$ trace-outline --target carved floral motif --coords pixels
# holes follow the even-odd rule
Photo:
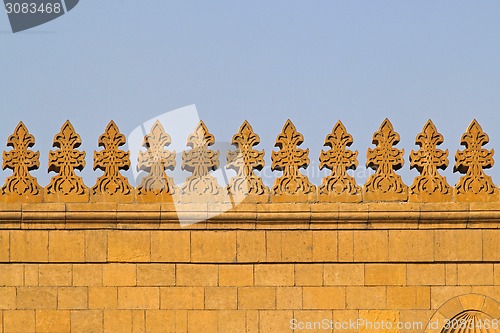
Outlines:
[[[489,138],[487,134],[483,132],[481,127],[477,121],[473,120],[461,138],[461,145],[466,147],[464,150],[456,152],[455,158],[456,162],[454,168],[454,172],[457,171],[464,175],[459,180],[455,187],[455,191],[458,200],[476,200],[483,201],[498,200],[498,192],[497,188],[493,183],[491,177],[485,174],[483,169],[487,169],[492,167],[494,163],[493,157],[494,149],[488,150],[481,147],[485,145],[489,142]]]
[[[410,190],[410,198],[416,201],[447,201],[451,199],[452,193],[452,187],[447,183],[446,178],[439,174],[438,169],[445,169],[448,165],[448,150],[444,151],[436,147],[444,142],[443,136],[439,133],[431,120],[428,120],[424,126],[422,132],[417,135],[416,140],[416,144],[420,146],[419,150],[410,152],[410,168],[416,168],[421,174],[415,178]]]
[[[193,173],[187,178],[181,189],[182,193],[192,195],[217,195],[222,193],[222,189],[215,178],[208,173],[215,170],[219,167],[219,151],[213,151],[207,148],[215,143],[215,138],[208,130],[203,121],[200,121],[192,134],[188,136],[187,145],[192,150],[184,151],[182,157],[182,169]]]
[[[304,139],[302,134],[298,132],[291,121],[287,120],[282,131],[278,136],[274,145],[281,150],[272,152],[272,170],[283,171],[283,175],[276,179],[272,188],[272,193],[278,195],[284,194],[288,195],[305,194],[312,193],[316,191],[315,185],[311,184],[307,177],[299,172],[299,168],[305,168],[309,165],[310,161],[308,157],[309,149],[301,149],[297,147],[303,143]]]
[[[63,125],[59,133],[54,136],[53,146],[60,149],[49,152],[49,165],[48,172],[53,171],[59,174],[52,177],[50,182],[46,189],[46,194],[50,196],[54,195],[58,197],[67,196],[67,201],[84,201],[88,199],[88,189],[83,182],[82,177],[75,175],[75,169],[82,171],[85,165],[85,159],[86,153],[76,149],[81,145],[81,138],[75,131],[68,119]]]
[[[372,143],[376,145],[375,149],[368,149],[367,156],[367,167],[374,169],[375,173],[368,178],[364,188],[366,200],[405,200],[407,197],[407,187],[403,182],[400,176],[393,171],[400,169],[404,163],[403,157],[404,149],[399,149],[392,147],[399,142],[400,138],[399,134],[393,130],[393,126],[389,120],[385,118],[378,131],[374,133]]]
[[[7,142],[7,146],[12,147],[12,150],[3,152],[3,170],[8,169],[12,170],[13,174],[7,178],[2,189],[2,194],[7,196],[12,195],[16,195],[18,201],[20,196],[26,197],[31,196],[37,196],[42,193],[42,189],[35,178],[28,172],[38,169],[40,164],[39,159],[40,153],[29,149],[35,145],[35,139],[33,135],[29,133],[23,122],[19,122],[12,135],[10,135]]]
[[[352,136],[348,134],[342,122],[338,121],[333,128],[331,133],[327,135],[324,145],[331,148],[326,151],[322,150],[320,154],[320,170],[326,168],[332,171],[330,175],[324,177],[322,183],[319,188],[319,194],[332,196],[348,201],[356,201],[361,199],[361,189],[356,183],[353,177],[347,174],[347,170],[356,168],[358,163],[357,158],[358,152],[347,149],[353,142]]]
[[[250,124],[245,120],[239,130],[232,138],[232,143],[237,149],[233,151],[228,151],[226,156],[228,163],[226,167],[236,171],[237,175],[229,180],[228,190],[231,195],[266,195],[269,191],[268,187],[264,185],[261,177],[255,175],[254,170],[261,170],[264,166],[264,151],[259,151],[253,148],[260,143],[260,138],[253,130]]]
[[[169,151],[164,148],[172,143],[170,136],[166,133],[161,123],[157,120],[152,127],[150,133],[144,137],[143,147],[148,150],[139,152],[137,170],[148,172],[148,175],[142,178],[141,183],[137,188],[137,194],[139,195],[150,192],[157,195],[162,194],[173,194],[178,190],[172,179],[165,174],[166,169],[174,170],[176,163],[175,159],[176,155],[176,151]]]
[[[128,179],[121,174],[119,170],[128,170],[130,165],[129,152],[118,148],[126,143],[126,139],[114,122],[110,121],[104,132],[99,138],[98,143],[99,147],[105,148],[100,151],[94,151],[94,170],[99,169],[105,173],[97,179],[96,183],[92,188],[92,195],[103,195],[110,196],[117,195],[121,196],[131,194],[133,187],[129,184]]]

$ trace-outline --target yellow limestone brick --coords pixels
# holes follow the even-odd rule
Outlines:
[[[70,231],[64,231],[57,230],[49,232],[49,262],[85,262],[85,235],[83,231],[72,230]]]
[[[44,264],[39,266],[39,271],[38,269],[39,277],[39,286],[71,286],[72,282],[72,266],[69,264]]]
[[[180,332],[176,330],[175,311],[171,310],[146,310],[145,316],[146,318],[146,327],[145,333],[167,332]]]
[[[434,258],[434,236],[432,230],[389,230],[389,261],[432,261]]]
[[[282,261],[282,235],[281,231],[266,231],[266,258],[268,262],[277,262]]]
[[[73,264],[73,286],[102,286],[103,278],[103,266],[100,264]]]
[[[254,230],[250,231],[237,231],[237,258],[238,262],[262,262],[266,261],[266,231],[261,231]]]
[[[171,264],[137,264],[137,286],[170,286],[175,284],[175,265]]]
[[[482,260],[482,230],[469,230],[434,230],[435,236],[435,261],[478,261]]]
[[[445,275],[446,285],[458,285],[458,265],[456,264],[445,264]]]
[[[341,262],[350,262],[354,261],[354,231],[338,231],[338,260]]]
[[[430,264],[407,264],[407,285],[445,285],[445,264]]]
[[[290,322],[293,318],[293,312],[290,310],[281,310],[277,311],[260,311],[259,315],[259,319],[260,333],[290,333]]]
[[[108,230],[85,230],[85,256],[86,262],[104,262],[107,260],[108,246]]]
[[[472,289],[471,286],[431,286],[431,309],[437,309],[443,305],[447,301],[454,297],[470,293]]]
[[[255,277],[255,286],[294,286],[294,264],[262,264],[260,265],[255,265],[254,269]]]
[[[276,305],[276,293],[274,287],[238,287],[238,309],[275,309]]]
[[[76,310],[71,312],[71,333],[102,333],[103,329],[103,315],[102,311],[96,310]]]
[[[0,287],[0,310],[6,310],[15,309],[16,307],[16,288],[14,287]]]
[[[346,307],[349,309],[386,309],[386,287],[379,286],[369,287],[353,286],[351,287],[346,287]]]
[[[298,309],[302,308],[302,296],[303,296],[301,287],[276,287],[276,309]]]
[[[104,320],[104,333],[132,333],[132,310],[103,310]]]
[[[191,246],[190,241],[190,231],[153,231],[151,235],[151,260],[157,262],[189,262],[191,254],[190,250]]]
[[[5,230],[0,230],[0,262],[8,262],[9,260],[9,231]]]
[[[361,310],[359,314],[359,319],[363,321],[359,330],[360,333],[399,333],[397,328],[397,324],[400,320],[398,311],[384,310]],[[378,327],[374,326],[378,323],[388,323],[392,323],[392,326],[388,326],[386,325]]]
[[[144,333],[146,329],[146,312],[147,310],[132,310],[132,333]],[[150,311],[156,311],[154,310],[148,310]]]
[[[303,309],[345,309],[345,289],[342,287],[303,287]]]
[[[493,264],[458,264],[458,285],[494,285]],[[500,242],[500,238],[498,241]]]
[[[194,262],[223,262],[230,263],[236,261],[236,231],[192,231],[191,238],[191,260]]]
[[[218,324],[217,323],[218,318],[217,317],[217,311],[207,310],[193,310],[188,312],[188,332],[217,333]]]
[[[483,230],[483,260],[488,261],[496,261],[496,262],[500,261],[500,230],[486,229],[488,230]]]
[[[103,286],[135,286],[137,282],[136,275],[136,264],[107,264],[103,266]]]
[[[54,310],[37,310],[35,314],[36,318],[36,332],[45,333],[52,333],[56,332],[59,333],[63,333],[70,332],[70,311]]]
[[[23,230],[14,230],[10,232],[10,262],[47,262],[49,257],[48,252],[48,232],[46,231],[31,230],[27,231]]]
[[[330,322],[333,318],[332,311],[304,310],[300,310],[293,313],[296,327],[293,332],[308,333],[312,332],[319,333],[324,333],[328,332],[331,333]],[[325,327],[323,322],[325,319],[327,322],[327,327]]]
[[[229,310],[223,310],[217,311],[218,317],[218,333],[229,333],[242,332],[242,333],[246,332],[246,316],[245,311]]]
[[[253,285],[254,278],[253,273],[254,268],[253,265],[219,265],[219,286],[249,286]]]
[[[118,309],[118,294],[117,287],[88,287],[88,297],[89,309]]]
[[[151,236],[149,231],[123,230],[113,230],[108,233],[108,261],[127,262],[149,262],[151,259]]]
[[[39,284],[39,268],[38,264],[30,264],[28,265],[24,265],[24,286],[38,286]]]
[[[359,231],[354,231],[354,260],[358,262],[379,262],[388,260],[388,231],[382,230],[363,230]]]
[[[364,285],[364,264],[357,264],[343,263],[341,264],[324,264],[324,284],[328,286],[331,285],[335,286],[346,285]]]
[[[63,287],[58,289],[58,309],[69,309],[74,310],[83,309],[87,309],[88,305],[88,301],[87,297],[88,295],[86,287]]]
[[[325,231],[317,231],[313,232],[313,260],[316,262],[336,262],[338,259],[338,255],[337,251],[338,247],[337,245],[338,239],[338,235],[337,231],[329,230]]]
[[[495,264],[494,267],[494,283],[496,286],[500,285],[500,264]]]
[[[319,286],[323,285],[323,264],[295,264],[295,286]]]
[[[57,301],[57,287],[17,287],[17,309],[56,309]]]
[[[262,311],[256,310],[247,310],[245,311],[246,317],[246,333],[259,333],[259,312],[263,312]]]
[[[430,309],[430,287],[426,286],[416,287],[398,287],[389,286],[387,289],[387,309]]]
[[[161,309],[204,309],[204,287],[161,287],[160,290]]]
[[[282,250],[281,252],[282,256],[282,260],[288,262],[304,262],[311,261],[313,257],[313,235],[312,231],[305,231],[302,230],[298,231],[282,231]]]
[[[205,309],[211,309],[215,310],[222,309],[237,309],[237,287],[206,287],[205,290]]]
[[[175,275],[175,284],[178,286],[217,286],[218,269],[217,265],[193,264],[177,264]]]
[[[30,333],[35,332],[35,311],[31,310],[10,310],[3,312],[3,327],[5,333]]]
[[[118,287],[118,309],[159,309],[160,299],[159,292],[159,288],[155,287]]]
[[[23,265],[19,264],[0,264],[0,286],[23,286]]]
[[[365,264],[365,285],[378,285],[382,286],[387,285],[406,285],[406,264]]]

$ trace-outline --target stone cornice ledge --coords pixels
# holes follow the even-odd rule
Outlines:
[[[466,228],[500,228],[500,202],[484,203],[399,203],[374,202],[370,203],[244,203],[234,206],[230,204],[186,203],[181,204],[165,203],[140,204],[136,203],[127,204],[113,203],[29,203],[25,204],[9,203],[0,204],[0,229],[96,229],[101,228],[114,229],[213,229],[418,229],[441,228],[461,229]]]

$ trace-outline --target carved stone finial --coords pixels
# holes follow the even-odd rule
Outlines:
[[[213,135],[209,133],[203,121],[200,121],[196,127],[193,133],[189,135],[187,142],[187,146],[193,149],[183,152],[182,159],[182,169],[193,173],[187,178],[181,189],[183,194],[200,196],[205,195],[209,196],[222,194],[222,187],[217,183],[217,179],[208,173],[215,170],[219,167],[219,151],[213,151],[207,148],[215,143],[215,139]]]
[[[3,170],[8,169],[12,170],[13,174],[7,178],[2,188],[2,199],[9,201],[40,202],[42,199],[42,189],[35,178],[28,172],[38,169],[40,164],[39,159],[40,153],[29,149],[35,145],[35,139],[33,135],[29,133],[23,122],[19,122],[12,135],[8,137],[7,146],[12,147],[12,150],[3,152]]]
[[[307,200],[309,195],[314,195],[316,191],[316,186],[310,183],[307,176],[303,175],[298,169],[305,168],[309,165],[310,161],[308,157],[309,149],[301,149],[297,147],[303,143],[304,139],[302,134],[298,132],[292,122],[288,118],[281,132],[276,139],[275,147],[277,147],[281,150],[272,152],[272,170],[283,171],[283,175],[275,180],[272,190],[272,195],[277,196],[284,195],[283,199],[286,201],[290,200],[303,201]],[[291,196],[293,198],[284,198]]]
[[[466,147],[464,150],[456,152],[455,158],[456,162],[454,168],[454,172],[457,171],[464,175],[459,180],[455,187],[455,197],[457,201],[498,201],[498,192],[497,188],[493,183],[491,177],[485,174],[483,169],[487,169],[492,167],[494,163],[493,157],[494,149],[488,150],[481,147],[485,145],[489,142],[489,137],[482,129],[478,122],[474,119],[469,126],[461,138],[461,145]]]
[[[144,137],[143,146],[148,150],[139,152],[137,170],[148,172],[148,175],[142,178],[141,183],[137,188],[137,197],[139,200],[152,201],[160,201],[171,200],[171,195],[179,191],[172,179],[165,174],[166,169],[174,170],[176,163],[175,159],[176,155],[176,151],[170,151],[165,149],[171,142],[171,138],[165,131],[161,123],[157,120],[153,125],[149,134]]]
[[[229,180],[228,191],[230,195],[237,196],[261,196],[262,201],[267,201],[266,195],[269,193],[269,188],[263,184],[262,178],[254,173],[254,170],[261,170],[264,166],[264,150],[260,151],[252,148],[260,143],[260,138],[253,130],[250,124],[245,119],[238,132],[232,138],[232,143],[237,149],[233,151],[228,151],[226,156],[228,164],[226,168],[235,170],[238,174]]]
[[[68,119],[63,125],[59,133],[54,136],[53,146],[60,149],[49,152],[49,165],[48,172],[53,171],[59,173],[52,178],[45,190],[45,197],[50,201],[77,202],[83,202],[88,201],[89,192],[81,177],[75,174],[75,169],[82,171],[85,165],[85,160],[86,152],[75,149],[81,145],[81,138],[75,131]]]
[[[364,199],[368,201],[395,201],[397,200],[406,201],[408,193],[408,188],[403,182],[400,176],[394,172],[400,169],[404,163],[403,157],[404,149],[399,149],[392,147],[399,142],[400,138],[399,134],[395,132],[391,123],[387,118],[382,123],[378,131],[374,133],[372,143],[376,145],[375,149],[368,149],[367,154],[367,167],[374,169],[375,173],[368,178],[364,188]]]
[[[356,183],[353,177],[347,174],[347,170],[356,168],[358,163],[357,158],[358,152],[347,149],[353,143],[353,139],[351,135],[347,133],[346,129],[340,120],[338,121],[333,128],[331,133],[326,136],[324,145],[331,148],[327,151],[322,150],[320,154],[320,170],[326,168],[332,171],[330,175],[324,177],[322,183],[319,187],[319,195],[321,200],[333,201],[356,202],[361,201],[361,189]]]
[[[410,194],[409,201],[424,202],[436,202],[451,201],[453,192],[451,187],[447,182],[445,177],[439,174],[438,169],[445,169],[448,165],[448,150],[444,151],[436,147],[444,142],[443,136],[439,133],[431,120],[428,120],[424,126],[421,133],[417,135],[415,143],[421,147],[418,151],[411,151],[410,156],[410,168],[416,168],[421,174],[415,178],[413,183],[409,190]]]
[[[128,179],[121,174],[119,170],[128,170],[130,165],[129,152],[118,148],[126,143],[126,139],[114,122],[110,121],[106,128],[104,133],[99,137],[98,146],[105,148],[100,151],[94,151],[94,170],[99,169],[105,173],[97,179],[96,183],[92,188],[92,199],[98,201],[133,201],[133,187],[129,184]]]

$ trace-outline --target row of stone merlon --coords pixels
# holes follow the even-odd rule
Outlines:
[[[85,152],[77,149],[81,144],[81,139],[69,121],[65,122],[60,131],[54,138],[53,145],[56,149],[49,152],[49,170],[57,173],[44,189],[29,172],[39,167],[39,153],[30,149],[36,141],[21,121],[6,143],[14,149],[3,153],[3,169],[11,169],[14,173],[7,178],[0,195],[0,201],[17,202],[86,202],[90,201],[133,202],[163,202],[168,201],[185,202],[210,201],[214,202],[233,201],[321,202],[357,202],[364,201],[465,202],[484,201],[495,202],[499,200],[498,189],[484,170],[493,166],[493,151],[481,148],[490,140],[477,121],[473,120],[461,138],[461,143],[466,149],[456,151],[454,170],[464,174],[453,188],[437,170],[448,167],[448,152],[437,148],[444,140],[430,119],[416,138],[416,143],[421,149],[410,153],[410,168],[416,168],[420,173],[409,188],[395,171],[402,167],[404,150],[394,147],[400,139],[389,120],[385,119],[379,129],[373,136],[374,149],[367,149],[367,166],[376,171],[361,188],[346,171],[356,168],[358,151],[348,150],[353,140],[341,122],[337,122],[323,144],[331,149],[320,151],[320,169],[327,168],[332,173],[324,178],[320,186],[315,186],[298,170],[309,165],[308,149],[299,148],[304,139],[289,119],[274,143],[280,150],[271,152],[272,170],[283,171],[282,175],[275,179],[273,187],[269,189],[254,171],[264,168],[264,152],[253,148],[261,141],[248,122],[244,122],[232,139],[235,150],[227,152],[227,168],[234,169],[237,175],[231,178],[227,187],[223,188],[210,173],[219,167],[219,152],[208,148],[215,143],[215,139],[201,120],[187,140],[187,146],[192,149],[182,152],[182,169],[192,173],[179,188],[166,173],[167,169],[174,169],[176,152],[167,149],[172,140],[158,120],[152,127],[150,133],[145,136],[143,145],[146,150],[139,152],[137,169],[148,173],[134,189],[120,171],[130,168],[130,153],[119,149],[127,140],[112,120],[97,142],[104,149],[94,152],[94,170],[99,169],[104,172],[90,189],[74,171],[85,168]]]

